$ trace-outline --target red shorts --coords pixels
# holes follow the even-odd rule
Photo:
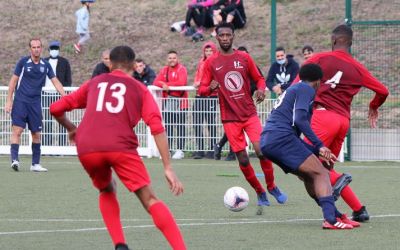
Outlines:
[[[232,147],[233,152],[238,152],[246,149],[247,145],[244,131],[246,133],[252,143],[260,141],[260,137],[262,130],[261,122],[257,116],[252,116],[247,121],[243,122],[231,122],[223,123],[223,127],[231,147]]]
[[[348,118],[331,111],[325,110],[321,110],[317,109],[313,111],[311,123],[312,129],[322,142],[327,147],[331,150],[334,155],[338,156],[341,150],[342,145],[348,131],[350,124],[350,122]]]
[[[113,168],[121,181],[129,191],[134,192],[139,189],[150,184],[150,177],[141,158],[136,154],[124,152],[96,152],[84,154],[79,156],[79,159],[84,168],[92,180],[93,184],[97,189],[101,190],[107,187],[112,180],[112,172],[111,168]]]

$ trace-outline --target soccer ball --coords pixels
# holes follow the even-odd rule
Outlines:
[[[225,193],[224,198],[224,204],[230,211],[237,212],[241,211],[247,207],[249,202],[249,196],[247,192],[244,188],[235,186],[237,187],[232,187],[228,189]]]

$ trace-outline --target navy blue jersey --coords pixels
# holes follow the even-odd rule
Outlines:
[[[45,85],[46,77],[47,75],[51,79],[55,77],[55,75],[50,64],[46,60],[40,59],[39,63],[35,64],[29,55],[20,59],[16,66],[14,71],[14,75],[19,76],[19,81],[15,93],[15,99],[27,103],[31,103],[40,102],[41,96],[41,91],[43,86]]]
[[[264,131],[275,131],[288,132],[292,133],[298,129],[295,126],[295,121],[296,117],[295,110],[305,110],[308,114],[308,122],[311,118],[313,101],[315,97],[315,90],[310,86],[306,83],[301,82],[291,86],[284,92],[279,97],[276,101],[273,109],[269,117],[266,122],[264,129]]]

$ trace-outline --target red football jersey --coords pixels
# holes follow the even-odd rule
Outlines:
[[[247,121],[249,117],[251,117],[257,114],[255,105],[251,95],[250,79],[252,79],[256,82],[258,91],[259,90],[265,91],[265,80],[258,70],[255,63],[249,54],[244,52],[235,50],[232,54],[227,55],[217,52],[205,61],[204,71],[199,90],[200,95],[211,95],[209,86],[212,80],[219,82],[218,94],[220,105],[222,122],[237,121]]]
[[[152,135],[162,133],[164,129],[160,112],[151,94],[144,85],[133,78],[118,70],[114,70],[112,73],[104,74],[98,76],[86,82],[76,91],[62,98],[51,105],[51,113],[55,116],[61,116],[64,112],[79,108],[86,108],[83,118],[78,127],[76,135],[76,142],[78,154],[81,155],[86,153],[108,151],[118,152],[120,151],[137,153],[138,139],[133,129],[141,119],[150,127]]]
[[[365,87],[375,92],[376,94],[374,98],[370,103],[370,107],[376,109],[384,103],[389,93],[387,88],[375,78],[371,74],[362,64],[357,61],[348,53],[342,50],[335,50],[335,51],[319,53],[314,55],[304,63],[314,63],[319,65],[322,69],[323,73],[323,77],[315,99],[315,105],[319,104],[327,109],[350,118],[350,110],[353,97],[360,91],[361,87]]]

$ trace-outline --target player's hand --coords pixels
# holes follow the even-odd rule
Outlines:
[[[258,104],[262,102],[265,98],[265,94],[264,91],[258,90],[256,90],[254,95],[256,99],[256,103]]]
[[[332,153],[330,149],[326,147],[321,147],[319,151],[319,155],[321,159],[325,161],[324,162],[330,166],[337,160],[336,156]]]
[[[378,111],[377,109],[373,109],[369,108],[368,114],[368,118],[371,128],[376,128],[377,126],[378,115]]]
[[[175,196],[182,194],[184,190],[183,185],[180,181],[171,167],[170,168],[166,168],[164,172],[169,185],[170,190]]]
[[[10,113],[12,109],[12,102],[7,101],[5,107],[5,111],[8,113]]]
[[[68,131],[68,134],[71,145],[75,145],[75,144],[76,128],[76,127]]]
[[[220,87],[218,86],[220,86],[218,82],[214,81],[213,80],[210,84],[210,86],[209,86],[211,91],[213,91],[218,88]]]
[[[281,85],[280,84],[276,84],[278,85],[273,86],[272,91],[278,95],[281,95],[282,93]]]

